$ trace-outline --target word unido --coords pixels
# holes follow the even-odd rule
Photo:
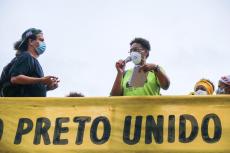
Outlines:
[[[221,137],[222,132],[222,128],[220,118],[215,114],[209,114],[205,116],[204,117],[201,124],[201,134],[204,141],[208,143],[214,143],[219,141]],[[179,124],[179,142],[184,143],[188,143],[193,141],[197,136],[199,128],[198,123],[195,117],[191,115],[185,114],[184,115],[180,115]],[[154,138],[156,143],[159,144],[163,143],[163,138],[164,120],[164,116],[162,115],[158,115],[157,118],[157,123],[154,119],[153,116],[149,115],[150,116],[146,116],[145,131],[145,144],[151,144],[152,142],[152,135]],[[142,122],[143,116],[136,116],[134,134],[133,139],[130,138],[131,122],[131,116],[126,116],[124,125],[123,136],[123,140],[126,144],[133,145],[139,142],[141,136]],[[168,120],[168,142],[171,143],[175,142],[175,115],[169,115]],[[210,138],[208,131],[209,127],[209,121],[213,119],[214,125],[214,134],[213,138]],[[186,122],[190,122],[191,126],[191,132],[189,136],[186,136]]]
[[[144,137],[145,144],[150,144],[154,142],[160,144],[164,142],[163,137],[164,129],[167,129],[168,139],[166,140],[170,143],[174,143],[176,138],[175,133],[176,128],[175,121],[176,120],[175,115],[168,115],[168,125],[163,124],[165,119],[163,115],[158,115],[155,120],[152,115],[145,116],[125,116],[124,121],[125,122],[120,124],[123,129],[112,131],[111,123],[107,117],[103,116],[96,117],[92,122],[90,126],[90,135],[90,139],[93,144],[100,145],[106,143],[109,139],[112,132],[120,132],[123,136],[121,141],[129,145],[134,145],[139,143],[141,137]],[[221,137],[222,133],[222,129],[221,122],[220,118],[215,114],[208,114],[203,117],[202,121],[199,127],[197,120],[194,116],[188,114],[184,114],[179,116],[179,125],[177,126],[179,131],[178,141],[182,143],[188,143],[193,141],[197,137],[199,129],[200,128],[202,137],[205,143],[215,143],[219,141]],[[35,127],[32,120],[28,118],[20,118],[14,140],[14,144],[21,144],[23,136],[31,132],[34,127],[35,133],[33,139],[33,144],[37,145],[41,143],[41,138],[43,138],[44,144],[47,145],[51,144],[50,132],[51,122],[49,118],[41,117],[36,120]],[[53,131],[52,143],[55,145],[68,145],[68,139],[61,139],[61,135],[69,132],[69,127],[63,127],[62,123],[66,123],[70,122],[70,117],[60,117],[56,118],[54,132]],[[87,116],[79,116],[73,118],[73,122],[78,124],[76,137],[75,144],[80,146],[83,142],[85,129],[85,125],[91,123],[91,117]],[[212,119],[214,131],[213,137],[209,137],[209,124]],[[4,125],[2,120],[0,118],[0,141],[3,134]],[[99,123],[103,125],[102,131],[103,135],[99,138],[97,134],[98,132],[98,127]],[[190,127],[190,134],[186,135],[186,129]],[[135,121],[135,125],[131,126],[131,121]],[[143,124],[145,124],[144,129],[142,127]],[[145,119],[144,123],[141,122]],[[185,126],[189,124],[191,126]]]

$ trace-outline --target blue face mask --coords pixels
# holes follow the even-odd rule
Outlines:
[[[45,42],[40,42],[38,47],[36,49],[38,55],[40,55],[44,53],[46,49],[46,45]]]

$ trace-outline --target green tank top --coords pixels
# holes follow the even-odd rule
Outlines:
[[[138,88],[133,87],[129,87],[129,85],[128,83],[132,75],[133,70],[131,69],[130,69],[126,71],[124,76],[121,82],[122,83],[123,95],[124,96],[147,96],[156,95],[160,95],[160,87],[159,82],[154,72],[149,71],[147,76],[147,80],[144,86],[145,87],[136,87]]]

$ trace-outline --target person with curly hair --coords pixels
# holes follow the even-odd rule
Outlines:
[[[78,92],[71,92],[65,97],[85,97],[82,93]]]
[[[160,90],[161,88],[165,90],[167,90],[168,89],[170,85],[170,81],[162,67],[155,63],[147,63],[146,61],[149,56],[150,51],[151,49],[149,41],[143,38],[136,38],[130,42],[130,59],[122,60],[117,61],[115,66],[117,70],[117,75],[110,94],[112,96],[145,96],[160,95]],[[131,83],[133,73],[136,68],[138,68],[138,72],[144,74],[145,78],[141,78],[144,79],[144,84],[141,86],[133,86]],[[133,64],[135,65],[133,69],[125,70],[125,66],[127,62],[132,60]]]

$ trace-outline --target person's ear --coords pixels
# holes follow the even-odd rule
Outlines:
[[[33,45],[33,40],[29,38],[28,40],[28,44],[31,45]]]
[[[144,55],[146,59],[149,55],[149,52],[146,50],[145,49],[144,54]]]

